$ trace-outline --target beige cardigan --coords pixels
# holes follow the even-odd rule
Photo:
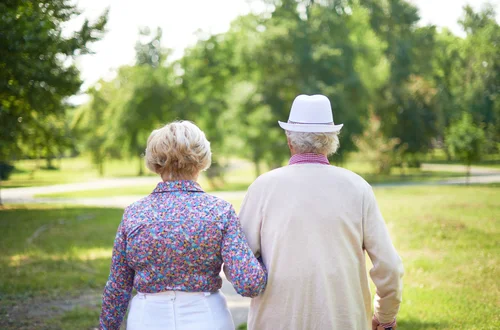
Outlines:
[[[263,294],[252,300],[249,315],[248,330],[371,330],[372,305],[365,260],[365,249],[374,265],[370,272],[371,277],[377,288],[374,302],[376,314],[381,323],[391,322],[398,312],[401,300],[403,267],[401,260],[394,247],[370,185],[358,175],[339,167],[317,164],[298,164],[280,168],[260,176],[250,187],[241,207],[240,220],[250,246],[256,255],[261,255],[269,273],[267,286]]]

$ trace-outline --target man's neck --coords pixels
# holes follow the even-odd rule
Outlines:
[[[292,153],[292,155],[289,162],[289,165],[302,164],[310,163],[311,164],[319,164],[330,165],[326,155],[325,154],[307,153]]]

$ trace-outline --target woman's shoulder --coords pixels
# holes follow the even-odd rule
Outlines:
[[[234,209],[232,204],[224,199],[218,196],[213,195],[208,193],[204,194],[207,199],[208,203],[206,205],[218,213],[224,214],[225,213],[234,212]]]

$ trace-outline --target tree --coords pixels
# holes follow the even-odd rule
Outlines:
[[[90,88],[87,92],[91,99],[89,103],[82,105],[76,109],[71,123],[73,135],[78,138],[84,150],[90,153],[92,163],[96,166],[100,175],[104,175],[104,166],[106,158],[111,157],[117,157],[121,156],[120,149],[112,147],[117,145],[110,140],[110,129],[112,126],[113,119],[111,118],[110,103],[114,101],[119,95],[119,91],[114,81],[110,82],[106,82],[101,80],[94,86]]]
[[[432,75],[433,69],[433,62],[429,60],[436,54],[435,40],[436,32],[433,26],[417,27],[420,18],[416,6],[404,0],[364,0],[359,2],[370,11],[371,25],[378,37],[385,41],[387,46],[384,50],[385,56],[390,66],[389,78],[379,90],[379,97],[374,103],[374,108],[377,115],[384,119],[381,128],[387,137],[399,138],[400,144],[405,146],[405,158],[411,166],[420,166],[419,156],[429,150],[432,142],[439,134],[438,121],[440,109],[437,104],[436,91]]]
[[[121,149],[130,157],[137,157],[139,164],[139,175],[144,175],[143,155],[148,137],[152,130],[164,123],[175,119],[178,115],[175,111],[174,103],[176,98],[173,88],[174,74],[171,66],[165,64],[169,51],[160,47],[162,34],[161,29],[157,29],[156,34],[145,41],[139,41],[136,45],[136,65],[129,67],[121,67],[113,83],[119,86],[117,92],[108,107],[109,117],[113,118],[109,128],[108,141],[112,141],[113,147]],[[141,39],[147,39],[149,31],[144,29],[141,33]]]
[[[68,127],[59,119],[65,116],[65,98],[74,94],[78,91],[82,83],[79,77],[79,72],[74,63],[74,58],[79,55],[90,53],[89,45],[102,37],[107,20],[107,10],[94,24],[85,19],[81,29],[68,38],[62,35],[62,25],[80,13],[73,2],[69,0],[37,0],[33,1],[9,0],[0,3],[0,74],[0,121],[2,128],[0,132],[0,167],[6,167],[17,157],[26,155],[26,150],[39,149],[42,145],[50,167],[50,161],[58,147],[63,147],[67,140]],[[34,146],[34,141],[41,141]]]
[[[397,111],[394,115],[396,119],[394,122],[386,124],[386,128],[390,126],[390,131],[387,136],[398,138],[400,144],[405,146],[405,159],[407,164],[412,167],[419,167],[420,163],[418,156],[426,153],[431,147],[431,143],[438,134],[438,109],[436,105],[436,91],[431,82],[426,80],[423,77],[411,75],[403,85],[399,87],[396,94],[389,94],[395,99],[388,98]]]
[[[59,135],[56,131],[51,129],[49,122],[52,115],[63,116],[65,108],[64,100],[78,91],[82,82],[73,61],[76,56],[90,53],[89,45],[102,37],[107,18],[107,11],[93,25],[86,19],[80,30],[70,37],[64,37],[62,33],[62,25],[80,13],[72,1],[66,0],[49,1],[45,0],[28,1],[18,0],[0,2],[0,28],[1,34],[0,47],[0,120],[2,127],[0,134],[0,162],[11,162],[14,155],[21,156],[23,150],[22,146],[41,136],[46,140],[57,143],[58,139],[51,139],[52,134]]]
[[[381,129],[381,120],[372,112],[369,117],[368,124],[365,128],[362,135],[354,137],[354,141],[358,149],[363,155],[364,159],[374,167],[375,173],[380,174],[389,174],[393,166],[400,162],[405,148],[405,146],[399,146],[401,141],[397,138],[387,138],[383,133]]]
[[[227,150],[226,140],[231,137],[227,133],[227,128],[233,124],[224,120],[223,114],[229,110],[228,96],[235,71],[233,56],[234,49],[231,40],[225,38],[225,35],[214,35],[207,37],[200,34],[200,38],[194,46],[187,49],[183,58],[175,64],[177,69],[181,73],[177,78],[177,112],[182,118],[195,122],[205,133],[211,144],[213,155],[213,162],[206,175],[212,186],[216,187],[224,183],[224,173],[227,166],[223,156],[235,152]]]
[[[437,121],[437,139],[440,143],[444,142],[446,130],[452,122],[459,118],[461,110],[463,109],[461,86],[464,73],[462,51],[464,40],[461,38],[452,34],[449,30],[445,29],[436,35],[435,51],[431,61],[433,66],[430,80],[434,82],[434,86],[436,93]],[[444,148],[448,158],[451,159],[451,155],[448,153],[448,149]]]
[[[467,167],[466,173],[467,179],[467,184],[469,181],[470,171],[470,167],[472,163],[480,160],[483,152],[485,137],[484,131],[481,127],[474,124],[472,117],[469,113],[464,112],[461,118],[450,126],[446,135],[446,143],[451,155],[465,163]]]
[[[1,185],[2,181],[4,181],[8,179],[11,173],[14,169],[14,168],[12,165],[5,163],[0,162],[0,205],[3,205],[1,195]]]
[[[496,20],[496,13],[491,5],[486,5],[481,11],[475,12],[471,6],[464,6],[464,16],[459,21],[467,35],[463,43],[462,52],[463,75],[460,86],[459,101],[462,105],[464,110],[472,114],[474,122],[480,123],[489,128],[488,132],[489,138],[489,149],[494,152],[500,141],[500,99],[499,95],[500,77],[500,58],[498,48],[500,41],[500,26]]]
[[[368,11],[355,3],[335,1],[287,1],[272,1],[275,7],[270,18],[262,17],[256,29],[261,31],[260,38],[252,52],[252,60],[255,64],[255,74],[251,76],[252,82],[256,89],[256,96],[251,97],[266,106],[270,119],[265,121],[263,125],[270,124],[264,131],[266,142],[263,146],[266,150],[260,153],[271,168],[280,166],[289,155],[283,132],[276,124],[277,120],[287,120],[292,100],[299,94],[324,94],[331,98],[335,121],[345,123],[345,128],[341,136],[341,147],[338,157],[355,148],[352,139],[352,135],[361,133],[362,125],[360,118],[366,116],[368,107],[381,84],[387,79],[387,67],[382,58],[383,54],[381,45],[386,45],[378,39],[370,26]],[[262,108],[255,108],[259,113],[264,114]]]

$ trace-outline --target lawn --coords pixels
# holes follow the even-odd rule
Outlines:
[[[500,247],[498,243],[500,235],[500,184],[486,186],[378,188],[375,191],[395,244],[403,259],[406,269],[404,299],[398,319],[401,329],[417,330],[422,329],[498,329],[500,325],[499,309],[500,305]],[[3,252],[0,256],[0,329],[90,329],[97,325],[99,310],[99,295],[107,278],[113,239],[121,216],[122,210],[61,206],[8,206],[0,211],[0,248]],[[240,201],[233,201],[238,209]]]
[[[424,157],[423,162],[433,163],[438,164],[463,164],[455,160],[449,160],[446,155],[443,149],[433,149]],[[473,164],[478,166],[491,168],[500,169],[500,154],[491,154],[483,155],[482,160]]]
[[[46,169],[44,160],[23,160],[15,162],[15,169],[8,181],[2,181],[2,188],[8,188],[49,185],[76,182],[83,182],[91,180],[96,180],[100,178],[99,174],[95,166],[93,166],[87,157],[79,157],[75,158],[64,158],[53,161],[54,169]],[[139,169],[139,159],[128,160],[124,159],[122,160],[108,160],[105,165],[104,177],[128,177],[137,176]],[[144,171],[148,174],[148,170]]]

